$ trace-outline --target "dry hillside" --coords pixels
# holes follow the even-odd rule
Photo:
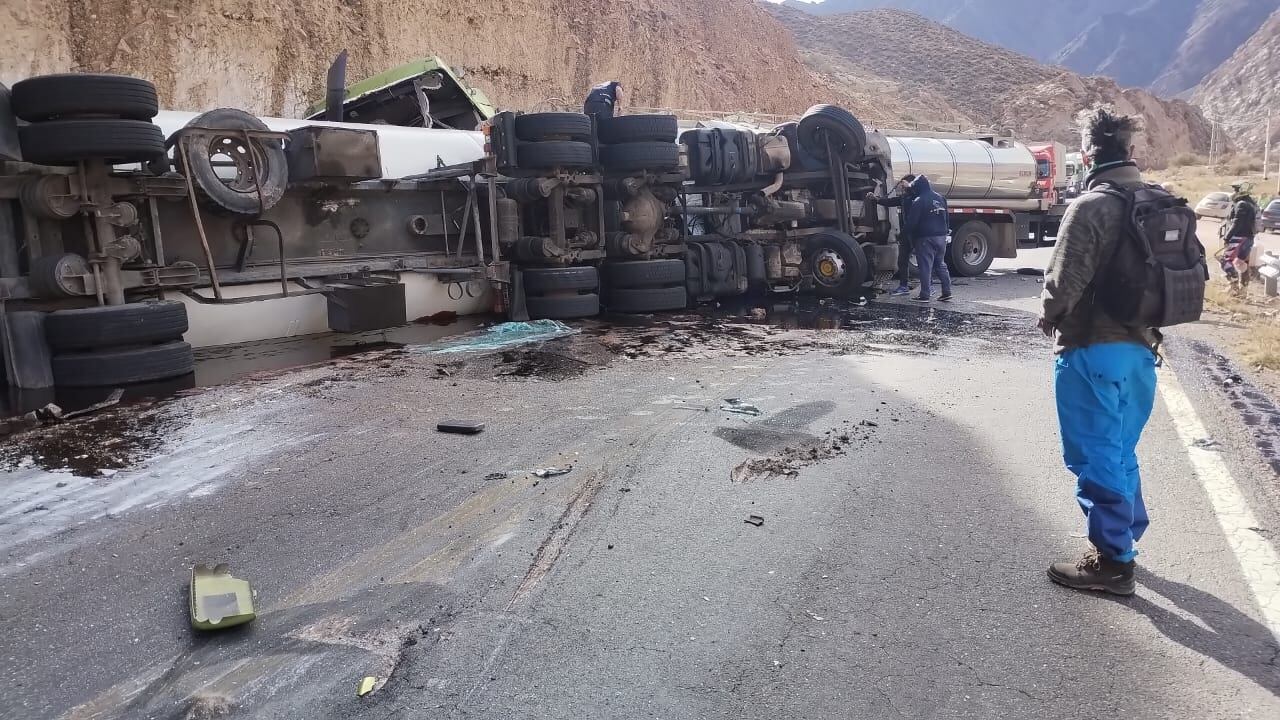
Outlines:
[[[1232,57],[1198,86],[1193,95],[1193,101],[1222,117],[1228,125],[1227,134],[1246,151],[1262,155],[1267,108],[1280,108],[1280,90],[1277,86],[1277,80],[1280,76],[1280,10],[1277,10],[1263,26],[1249,41],[1242,45]],[[1280,114],[1273,119],[1271,141],[1280,140]]]
[[[1064,0],[1037,2],[1030,0],[825,0],[819,4],[786,0],[784,4],[816,14],[831,14],[879,8],[891,8],[918,13],[965,34],[1086,75],[1104,75],[1131,87],[1144,87],[1168,97],[1188,91],[1221,64],[1260,27],[1270,13],[1280,7],[1280,0]]]
[[[821,16],[775,6],[770,11],[792,30],[800,47],[815,67],[840,66],[846,73],[885,78],[919,93],[939,96],[948,107],[982,124],[992,124],[1025,139],[1054,139],[1074,145],[1079,141],[1073,122],[1078,109],[1100,102],[1110,102],[1127,112],[1142,114],[1148,127],[1138,151],[1149,166],[1160,167],[1178,152],[1208,149],[1210,129],[1199,110],[1185,102],[1162,100],[1143,90],[1123,90],[1106,78],[1082,78],[1062,68],[1046,66],[1028,57],[990,45],[912,13],[895,10],[876,10]]]
[[[32,74],[65,70],[110,71],[147,77],[157,83],[166,106],[195,109],[229,104],[263,114],[294,115],[323,95],[324,72],[333,56],[343,48],[351,50],[350,78],[357,79],[424,55],[437,54],[470,71],[469,78],[503,107],[526,108],[556,97],[576,102],[593,81],[622,79],[636,105],[796,113],[815,102],[847,99],[832,91],[799,57],[790,35],[753,0],[497,0],[467,4],[446,0],[5,0],[0,3],[0,26],[6,28],[6,43],[0,49],[0,82],[9,83]]]

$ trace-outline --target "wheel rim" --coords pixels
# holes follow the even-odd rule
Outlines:
[[[235,175],[231,179],[218,174],[226,186],[237,193],[252,193],[258,191],[253,170],[256,161],[259,177],[267,173],[262,160],[254,157],[254,149],[244,142],[244,138],[232,136],[216,136],[209,142],[207,155],[211,166],[217,171],[221,168],[233,168]]]
[[[986,238],[978,233],[969,233],[963,240],[962,250],[961,256],[963,261],[970,266],[978,266],[984,262],[988,253]]]
[[[814,278],[817,283],[826,287],[839,287],[843,282],[846,275],[846,263],[839,253],[832,249],[824,248],[815,254],[812,261]]]

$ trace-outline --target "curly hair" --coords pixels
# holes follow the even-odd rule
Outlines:
[[[1135,135],[1142,131],[1141,121],[1136,117],[1121,114],[1111,105],[1098,105],[1080,112],[1077,118],[1077,123],[1081,131],[1082,145],[1096,164],[1129,160]]]

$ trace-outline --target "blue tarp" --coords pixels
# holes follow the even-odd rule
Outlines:
[[[416,347],[412,350],[428,354],[437,354],[492,351],[532,342],[549,340],[574,334],[578,331],[558,321],[552,320],[537,320],[528,322],[507,322],[483,330]]]

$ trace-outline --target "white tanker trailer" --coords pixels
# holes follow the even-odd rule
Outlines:
[[[980,276],[996,257],[1015,258],[1018,242],[1034,236],[1037,242],[1056,235],[1065,206],[1042,194],[1036,186],[1036,160],[1027,146],[1008,137],[956,135],[884,130],[890,146],[894,178],[899,179],[909,174],[928,176],[933,188],[948,199],[953,239],[947,259],[953,272],[965,276]]]

